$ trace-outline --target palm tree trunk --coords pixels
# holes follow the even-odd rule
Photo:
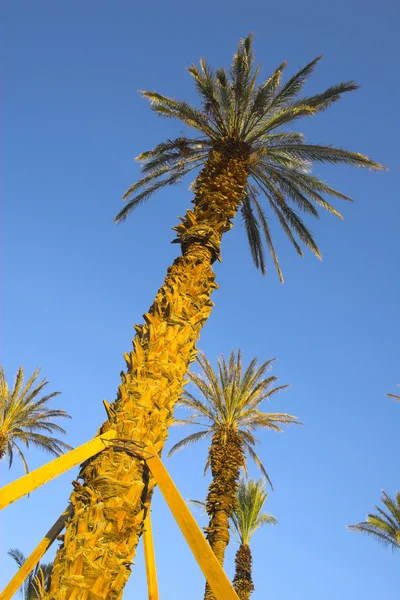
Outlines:
[[[223,566],[226,548],[230,541],[229,526],[229,519],[233,513],[236,505],[236,495],[241,468],[245,461],[242,441],[235,430],[227,430],[214,432],[210,449],[210,461],[213,480],[209,487],[206,503],[207,512],[210,518],[209,526],[205,528],[208,540],[219,562]],[[205,600],[215,600],[215,597],[207,581],[205,589]]]
[[[194,208],[188,211],[177,227],[177,242],[181,244],[182,254],[168,270],[166,278],[149,312],[144,315],[145,324],[137,326],[132,352],[125,354],[127,372],[123,374],[116,401],[110,406],[109,419],[100,429],[101,434],[111,427],[117,431],[117,438],[134,441],[139,448],[149,440],[161,453],[171,423],[174,405],[181,393],[185,374],[196,355],[195,345],[201,329],[212,311],[211,293],[216,287],[212,264],[219,256],[222,235],[232,227],[232,220],[237,212],[247,178],[246,162],[242,155],[228,155],[213,151],[196,182]],[[131,567],[155,483],[141,459],[112,447],[83,463],[79,476],[82,483],[75,482],[71,498],[73,513],[67,524],[64,540],[55,559],[48,598],[52,600],[118,600],[131,572]]]
[[[5,457],[6,453],[7,443],[7,439],[5,435],[0,431],[0,460],[1,460]]]
[[[255,588],[252,579],[252,557],[250,547],[247,545],[241,544],[236,554],[235,561],[235,574],[233,582],[234,588],[240,600],[249,600],[250,597]]]

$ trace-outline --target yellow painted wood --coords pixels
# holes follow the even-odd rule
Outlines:
[[[219,563],[212,550],[165,467],[160,459],[151,443],[147,443],[147,448],[149,455],[145,454],[147,464],[160,489],[192,552],[197,561],[217,600],[238,600],[238,597],[227,576]]]
[[[46,483],[98,453],[102,451],[105,447],[105,441],[113,438],[117,434],[113,429],[104,434],[95,438],[59,457],[26,475],[0,489],[0,510]]]
[[[143,539],[144,543],[144,550],[146,567],[146,571],[148,590],[148,600],[159,600],[158,586],[156,568],[155,556],[150,512],[149,510],[144,525]]]
[[[0,600],[10,600],[22,584],[39,562],[45,553],[64,528],[66,520],[67,520],[71,512],[71,507],[69,506],[62,514],[50,529],[45,536],[24,563],[0,595]]]

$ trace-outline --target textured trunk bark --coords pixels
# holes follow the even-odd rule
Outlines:
[[[252,558],[250,546],[241,544],[236,554],[235,561],[235,574],[233,582],[234,588],[240,600],[249,600],[250,597],[255,588],[254,587],[252,579]]]
[[[195,345],[201,329],[212,311],[211,293],[217,287],[211,265],[219,256],[222,235],[232,227],[232,220],[237,211],[247,179],[246,158],[242,155],[213,150],[196,183],[193,210],[189,210],[176,228],[177,242],[181,244],[182,254],[171,266],[151,308],[144,316],[145,324],[137,326],[132,352],[126,354],[127,372],[123,374],[116,401],[110,407],[108,420],[99,431],[103,433],[111,427],[117,431],[117,438],[135,441],[139,446],[149,440],[161,453],[171,421],[174,404],[181,393],[185,374],[196,355]],[[67,525],[63,543],[57,553],[53,568],[49,598],[53,600],[118,600],[131,572],[131,566],[155,484],[142,460],[112,447],[83,463],[79,476],[82,483],[74,482],[74,490],[71,495],[73,514]]]
[[[6,455],[8,441],[8,437],[4,432],[0,430],[0,460],[4,458]]]
[[[226,548],[230,541],[229,526],[229,519],[234,511],[236,503],[236,495],[241,468],[245,460],[242,442],[236,430],[218,430],[213,436],[210,451],[210,461],[213,480],[209,487],[206,503],[206,507],[209,518],[209,526],[205,529],[208,540],[219,562],[223,567]],[[207,581],[205,588],[204,600],[215,600],[215,597]]]

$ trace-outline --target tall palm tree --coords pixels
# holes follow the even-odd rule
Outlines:
[[[361,522],[355,525],[348,526],[349,529],[362,532],[372,536],[384,545],[390,546],[394,550],[400,549],[400,492],[397,492],[394,499],[389,496],[385,491],[381,491],[383,495],[381,499],[386,509],[382,509],[375,505],[377,513],[369,513],[365,522]]]
[[[20,589],[23,600],[37,600],[42,598],[43,594],[49,587],[52,567],[52,563],[39,563],[33,570],[26,579]],[[15,561],[20,568],[26,561],[25,555],[17,549],[10,549],[8,553]]]
[[[241,479],[237,494],[237,504],[231,519],[233,530],[240,544],[235,556],[235,574],[233,582],[235,590],[240,600],[248,600],[254,590],[254,586],[252,578],[252,556],[250,546],[250,541],[255,531],[264,525],[270,524],[275,525],[278,521],[271,515],[263,511],[264,505],[269,493],[265,490],[265,481],[262,479],[258,480],[250,479]]]
[[[202,103],[200,108],[151,92],[143,92],[157,115],[182,121],[196,132],[193,138],[183,136],[163,142],[138,157],[143,166],[143,177],[126,191],[126,206],[115,218],[119,222],[157,190],[180,181],[186,174],[199,170],[193,188],[193,205],[175,229],[182,253],[168,270],[166,278],[142,324],[137,325],[132,351],[125,354],[127,371],[123,373],[117,397],[100,432],[114,427],[119,438],[133,439],[139,447],[149,439],[161,452],[171,423],[174,405],[181,394],[184,377],[196,353],[195,345],[201,329],[212,311],[211,293],[217,287],[212,264],[219,258],[222,235],[230,229],[239,210],[244,219],[254,261],[264,273],[266,268],[262,245],[262,234],[281,278],[281,272],[272,240],[268,217],[274,215],[298,253],[302,255],[301,242],[320,257],[317,244],[296,210],[318,217],[318,206],[340,216],[328,202],[326,195],[348,200],[347,196],[335,190],[309,173],[313,162],[343,163],[373,169],[383,169],[381,165],[358,153],[321,145],[306,144],[302,135],[286,128],[300,117],[317,114],[357,87],[353,82],[340,83],[319,94],[299,97],[308,76],[314,69],[319,59],[314,60],[281,85],[284,62],[265,82],[257,83],[258,68],[254,69],[252,41],[250,36],[240,42],[229,72],[220,69],[214,73],[203,59],[199,67],[189,67]],[[118,599],[128,578],[154,485],[139,457],[111,449],[84,464],[80,476],[83,483],[72,492],[73,514],[67,526],[65,540],[55,560],[51,596],[60,600],[86,594],[97,598]]]
[[[66,411],[59,409],[49,409],[47,403],[61,392],[55,392],[42,396],[42,391],[48,383],[45,378],[37,382],[40,369],[35,370],[29,379],[24,382],[24,367],[19,368],[16,377],[14,387],[9,390],[3,369],[0,365],[0,459],[7,456],[10,468],[13,461],[14,451],[19,456],[24,466],[25,472],[28,472],[28,464],[19,444],[23,443],[28,448],[32,445],[55,456],[59,456],[66,450],[70,450],[71,446],[53,436],[54,433],[67,433],[64,429],[53,421],[58,418],[70,418]]]
[[[229,520],[233,515],[236,504],[236,495],[241,468],[246,469],[246,452],[251,457],[269,480],[266,470],[253,448],[257,440],[254,436],[254,432],[258,427],[282,432],[281,424],[298,423],[296,417],[287,414],[260,412],[260,404],[287,386],[272,387],[278,377],[266,375],[273,361],[267,361],[258,367],[256,357],[251,361],[247,369],[243,370],[240,351],[236,354],[231,352],[228,362],[223,356],[217,361],[218,369],[216,373],[205,356],[199,352],[197,360],[202,370],[201,374],[190,372],[188,377],[202,395],[201,400],[186,389],[177,404],[190,410],[193,414],[188,418],[175,421],[179,424],[201,426],[201,430],[186,437],[172,447],[169,455],[184,447],[207,437],[212,437],[205,469],[211,466],[212,482],[209,487],[206,503],[206,509],[209,516],[209,524],[206,530],[208,540],[219,562],[223,565],[226,548],[229,542]],[[207,583],[205,595],[206,599],[214,598],[211,590]]]

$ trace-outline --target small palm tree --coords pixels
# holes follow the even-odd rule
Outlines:
[[[20,589],[23,600],[37,600],[42,598],[43,593],[49,589],[51,572],[52,568],[52,563],[39,563],[33,570],[26,579]],[[15,561],[20,568],[26,561],[25,555],[17,549],[10,549],[8,553]]]
[[[400,395],[397,395],[389,393],[388,392],[387,396],[392,399],[399,401],[400,401]],[[400,385],[399,386],[400,388]]]
[[[65,430],[54,422],[53,419],[60,418],[70,418],[66,411],[59,409],[49,409],[47,403],[61,392],[54,392],[47,395],[41,396],[42,391],[48,383],[45,379],[36,382],[40,369],[35,370],[29,379],[24,382],[24,367],[19,367],[13,389],[9,390],[5,377],[4,370],[0,366],[0,459],[8,455],[9,467],[12,465],[14,452],[19,456],[24,466],[25,472],[28,472],[28,465],[25,457],[18,443],[22,442],[28,448],[32,445],[55,456],[59,456],[66,450],[70,450],[71,446],[49,434],[56,432],[66,434]]]
[[[361,522],[355,525],[349,526],[349,529],[371,535],[384,545],[391,546],[394,551],[400,549],[400,492],[397,492],[393,500],[385,491],[381,491],[383,495],[381,499],[386,509],[382,509],[375,505],[377,512],[368,514],[366,522]]]
[[[299,423],[296,416],[280,413],[267,413],[259,411],[260,403],[288,386],[272,387],[278,377],[266,375],[272,363],[271,359],[258,367],[256,357],[251,361],[247,369],[243,371],[240,351],[231,353],[228,361],[222,356],[217,362],[219,371],[215,372],[204,354],[199,353],[197,360],[203,374],[189,373],[190,380],[204,397],[200,400],[186,389],[177,405],[192,410],[192,414],[188,419],[175,420],[179,424],[202,426],[202,430],[185,437],[170,450],[169,457],[183,447],[208,437],[212,438],[205,470],[211,466],[212,482],[209,487],[206,504],[206,509],[209,516],[209,525],[206,529],[207,538],[220,563],[223,564],[225,551],[229,541],[229,520],[232,516],[236,505],[236,494],[241,467],[246,469],[246,451],[270,482],[265,468],[253,448],[257,441],[254,435],[254,429],[261,428],[282,432],[281,424]],[[214,597],[211,590],[207,584],[205,598],[210,599]]]
[[[241,479],[237,494],[237,504],[234,512],[231,518],[232,528],[238,540],[240,545],[235,558],[235,574],[233,582],[235,589],[240,600],[248,600],[251,594],[254,590],[254,586],[252,578],[252,556],[250,548],[250,541],[255,531],[264,525],[270,524],[274,525],[278,522],[273,516],[266,512],[262,512],[268,493],[265,488],[265,481],[261,479],[257,481],[253,479]]]

